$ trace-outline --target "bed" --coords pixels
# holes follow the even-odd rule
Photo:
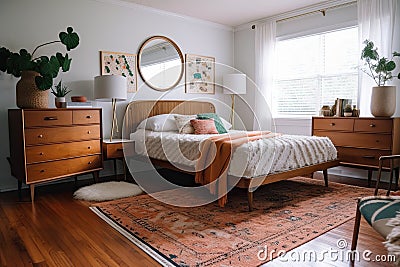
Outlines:
[[[291,166],[280,169],[273,166],[268,174],[262,176],[262,172],[251,172],[244,170],[238,178],[238,172],[230,169],[228,175],[229,181],[234,180],[236,187],[247,189],[248,203],[249,211],[253,210],[253,192],[258,186],[272,183],[297,176],[308,175],[318,171],[323,171],[325,186],[328,186],[328,178],[327,169],[338,166],[338,161],[336,158],[336,150],[330,140],[317,137],[298,137],[282,135],[279,139],[284,139],[296,143],[318,142],[326,143],[323,150],[320,149],[315,153],[316,157],[311,163],[307,160],[296,167]],[[123,138],[132,138],[137,131],[137,127],[144,119],[161,114],[177,114],[190,115],[202,113],[216,113],[214,105],[210,102],[194,101],[162,100],[156,101],[147,100],[143,101],[135,101],[128,104],[124,119]],[[196,174],[195,169],[190,169],[191,165],[184,162],[169,162],[165,156],[149,153],[150,159],[153,164],[164,168]],[[178,133],[165,133],[161,135],[157,133],[147,132],[143,134],[148,138],[152,139],[157,147],[157,141],[161,140],[162,136],[169,138]],[[182,137],[177,137],[184,141],[184,136],[188,139],[189,146],[191,139],[196,147],[202,138],[207,138],[207,136],[199,137],[193,135],[182,135]],[[185,165],[190,168],[178,168],[177,164]],[[240,163],[240,157],[236,155],[236,161]],[[138,155],[144,155],[145,153],[138,151]],[[233,154],[232,161],[235,161],[235,154]],[[136,150],[144,150],[139,148],[136,144]],[[238,164],[232,164],[234,167]]]

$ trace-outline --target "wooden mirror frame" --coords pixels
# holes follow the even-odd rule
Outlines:
[[[152,36],[143,42],[139,49],[138,53],[138,57],[137,64],[139,74],[142,79],[145,83],[146,85],[155,90],[160,91],[166,91],[171,89],[175,87],[181,81],[184,71],[184,58],[182,53],[180,49],[176,43],[174,41],[167,37],[163,36]],[[161,39],[166,41],[168,42],[174,47],[178,54],[181,62],[181,70],[179,76],[176,81],[175,83],[170,86],[165,88],[161,88],[156,86],[152,84],[147,80],[145,78],[141,71],[141,55],[147,44],[154,40],[158,40],[156,39]]]

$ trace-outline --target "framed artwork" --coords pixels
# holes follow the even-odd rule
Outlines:
[[[185,93],[192,93],[215,94],[215,58],[213,57],[202,56],[198,55],[187,54],[185,59],[186,63],[185,88]]]
[[[127,78],[128,85],[127,86],[127,92],[132,93],[137,91],[137,54],[131,54],[118,52],[100,51],[101,65],[101,75],[121,75]]]

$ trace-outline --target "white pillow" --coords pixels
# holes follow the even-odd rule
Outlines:
[[[220,117],[221,120],[226,130],[228,130],[232,128],[232,124],[225,120],[224,118]]]
[[[198,117],[195,115],[181,115],[175,114],[174,117],[177,128],[180,134],[194,134],[195,132],[194,128],[193,127],[190,122],[190,120],[195,119]]]
[[[137,129],[145,129],[159,132],[168,131],[178,131],[177,125],[176,125],[174,117],[174,114],[162,114],[154,116],[153,116],[146,119],[141,122],[137,127]]]

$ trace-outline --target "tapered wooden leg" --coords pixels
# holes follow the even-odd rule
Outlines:
[[[399,168],[395,168],[395,186],[394,190],[397,191],[398,189],[399,175]]]
[[[17,179],[18,187],[18,196],[20,202],[22,198],[22,181],[18,180]]]
[[[387,190],[386,196],[389,196],[391,190],[393,179],[393,168],[391,168],[390,171],[390,178],[388,192]]]
[[[35,185],[33,184],[30,185],[30,190],[32,204],[34,202],[35,192]]]
[[[249,191],[248,192],[248,203],[249,211],[253,211],[253,192]]]
[[[113,159],[114,176],[117,181],[117,159]]]
[[[328,172],[326,168],[324,171],[323,169],[323,174],[324,178],[325,186],[328,187]]]
[[[371,183],[373,172],[373,170],[372,169],[368,169],[368,187],[371,187]]]
[[[381,177],[382,172],[382,168],[379,168],[377,179],[376,183],[376,187],[374,193],[375,197],[378,193],[379,185]]]
[[[361,217],[361,213],[359,209],[359,205],[357,202],[357,206],[356,215],[354,227],[352,240],[351,249],[353,252],[356,249],[357,245],[359,232]]]
[[[98,183],[99,181],[99,171],[94,171],[93,173],[92,171],[93,178],[95,183]]]

